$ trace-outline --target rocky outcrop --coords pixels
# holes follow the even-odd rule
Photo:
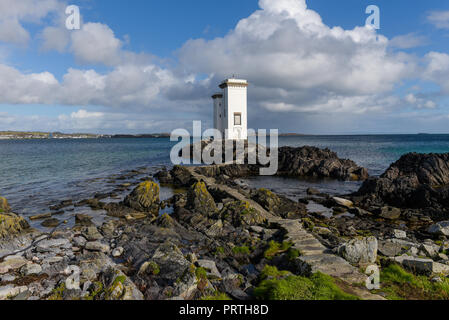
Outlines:
[[[187,208],[191,209],[197,212],[206,216],[210,216],[214,214],[217,210],[217,208],[213,198],[208,191],[205,183],[201,181],[196,183],[189,189],[188,193]]]
[[[337,253],[350,263],[354,265],[362,265],[364,264],[375,263],[377,258],[378,244],[378,240],[374,237],[367,237],[369,238],[354,239],[342,245],[336,249]]]
[[[124,205],[128,206],[137,211],[149,213],[156,216],[158,215],[159,206],[160,202],[159,194],[160,190],[159,185],[152,181],[141,182],[138,187],[134,189],[130,195],[125,198]]]
[[[233,202],[226,203],[221,211],[220,210],[219,216],[223,221],[227,221],[235,227],[246,226],[251,226],[263,224],[265,221],[264,217],[246,201],[231,201]]]
[[[307,146],[301,148],[283,147],[279,149],[279,166],[278,175],[297,177],[305,177],[332,178],[342,180],[364,180],[368,178],[368,171],[364,168],[359,166],[354,162],[350,160],[345,160],[338,158],[337,154],[327,149],[321,149]]]
[[[412,153],[403,156],[398,161],[391,165],[383,175],[378,178],[371,178],[364,182],[364,183],[356,195],[362,198],[361,202],[366,206],[382,206],[386,204],[396,207],[405,208],[424,208],[431,207],[435,209],[444,209],[449,206],[449,154],[422,154]]]
[[[306,213],[306,206],[303,204],[295,202],[283,196],[277,195],[269,190],[263,188],[253,192],[251,199],[255,201],[259,204],[266,210],[278,216],[285,218],[298,218]]]
[[[0,239],[17,234],[29,228],[29,225],[25,219],[15,214],[11,213],[0,213]]]

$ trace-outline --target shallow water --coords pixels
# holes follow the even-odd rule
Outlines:
[[[92,198],[96,193],[107,193],[113,191],[120,183],[137,183],[140,179],[150,176],[164,166],[172,166],[169,157],[171,148],[176,144],[165,138],[157,139],[99,139],[61,140],[0,140],[0,195],[7,198],[15,212],[27,216],[49,212],[49,207],[66,199],[71,199],[75,202],[84,199]],[[279,141],[280,146],[292,146],[296,147],[308,145],[332,149],[341,157],[350,159],[367,168],[372,175],[380,175],[392,163],[408,152],[437,153],[449,152],[449,135],[383,135],[381,136],[307,136],[281,137]],[[307,188],[312,187],[326,193],[340,195],[356,191],[360,184],[356,182],[341,182],[329,180],[305,180],[268,177],[258,177],[248,181],[255,187],[265,187],[295,199],[305,194]],[[92,212],[90,208],[65,208],[65,213],[57,218],[62,220],[67,219],[72,223],[74,213],[89,213],[101,222],[105,215],[100,212]],[[136,168],[146,168],[140,175],[120,180],[118,178]],[[161,188],[161,199],[168,198],[174,191]],[[106,199],[106,201],[120,201],[131,188],[116,199]],[[41,224],[38,221],[31,224],[37,227]]]

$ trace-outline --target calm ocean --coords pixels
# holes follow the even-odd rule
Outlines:
[[[166,139],[100,139],[91,140],[0,140],[0,195],[8,199],[15,212],[26,215],[48,212],[49,206],[65,199],[79,200],[93,197],[94,193],[113,191],[114,185],[106,183],[116,175],[141,167],[147,167],[149,172],[156,171],[162,166],[170,166],[169,152],[174,143]],[[300,136],[280,138],[280,146],[299,146],[309,145],[334,150],[340,157],[350,159],[369,169],[371,175],[379,175],[403,154],[410,152],[431,153],[449,153],[449,135],[370,135],[368,136]],[[342,194],[357,189],[360,184],[329,181],[314,182],[274,178],[258,178],[250,180],[254,186],[262,186],[279,189],[293,196],[304,191],[308,187],[313,186],[331,193]]]

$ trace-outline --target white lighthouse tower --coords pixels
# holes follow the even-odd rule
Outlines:
[[[247,106],[247,92],[248,84],[247,80],[230,78],[223,81],[219,87],[224,91],[221,93],[217,93],[212,96],[214,103],[214,128],[220,131],[225,140],[248,140]]]

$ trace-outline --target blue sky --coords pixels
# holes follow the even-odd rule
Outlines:
[[[449,2],[440,0],[424,1],[307,0],[184,1],[176,0],[157,1],[149,0],[116,1],[100,0],[0,0],[0,101],[0,130],[32,130],[78,132],[121,133],[166,132],[179,127],[190,129],[192,120],[203,120],[205,128],[211,124],[211,95],[221,79],[235,73],[249,79],[249,121],[252,128],[278,128],[283,132],[330,134],[449,132]],[[70,31],[65,29],[65,8],[69,3],[79,6],[82,18],[82,30]],[[366,18],[365,8],[373,3],[381,9],[381,29],[377,31],[364,27]]]

